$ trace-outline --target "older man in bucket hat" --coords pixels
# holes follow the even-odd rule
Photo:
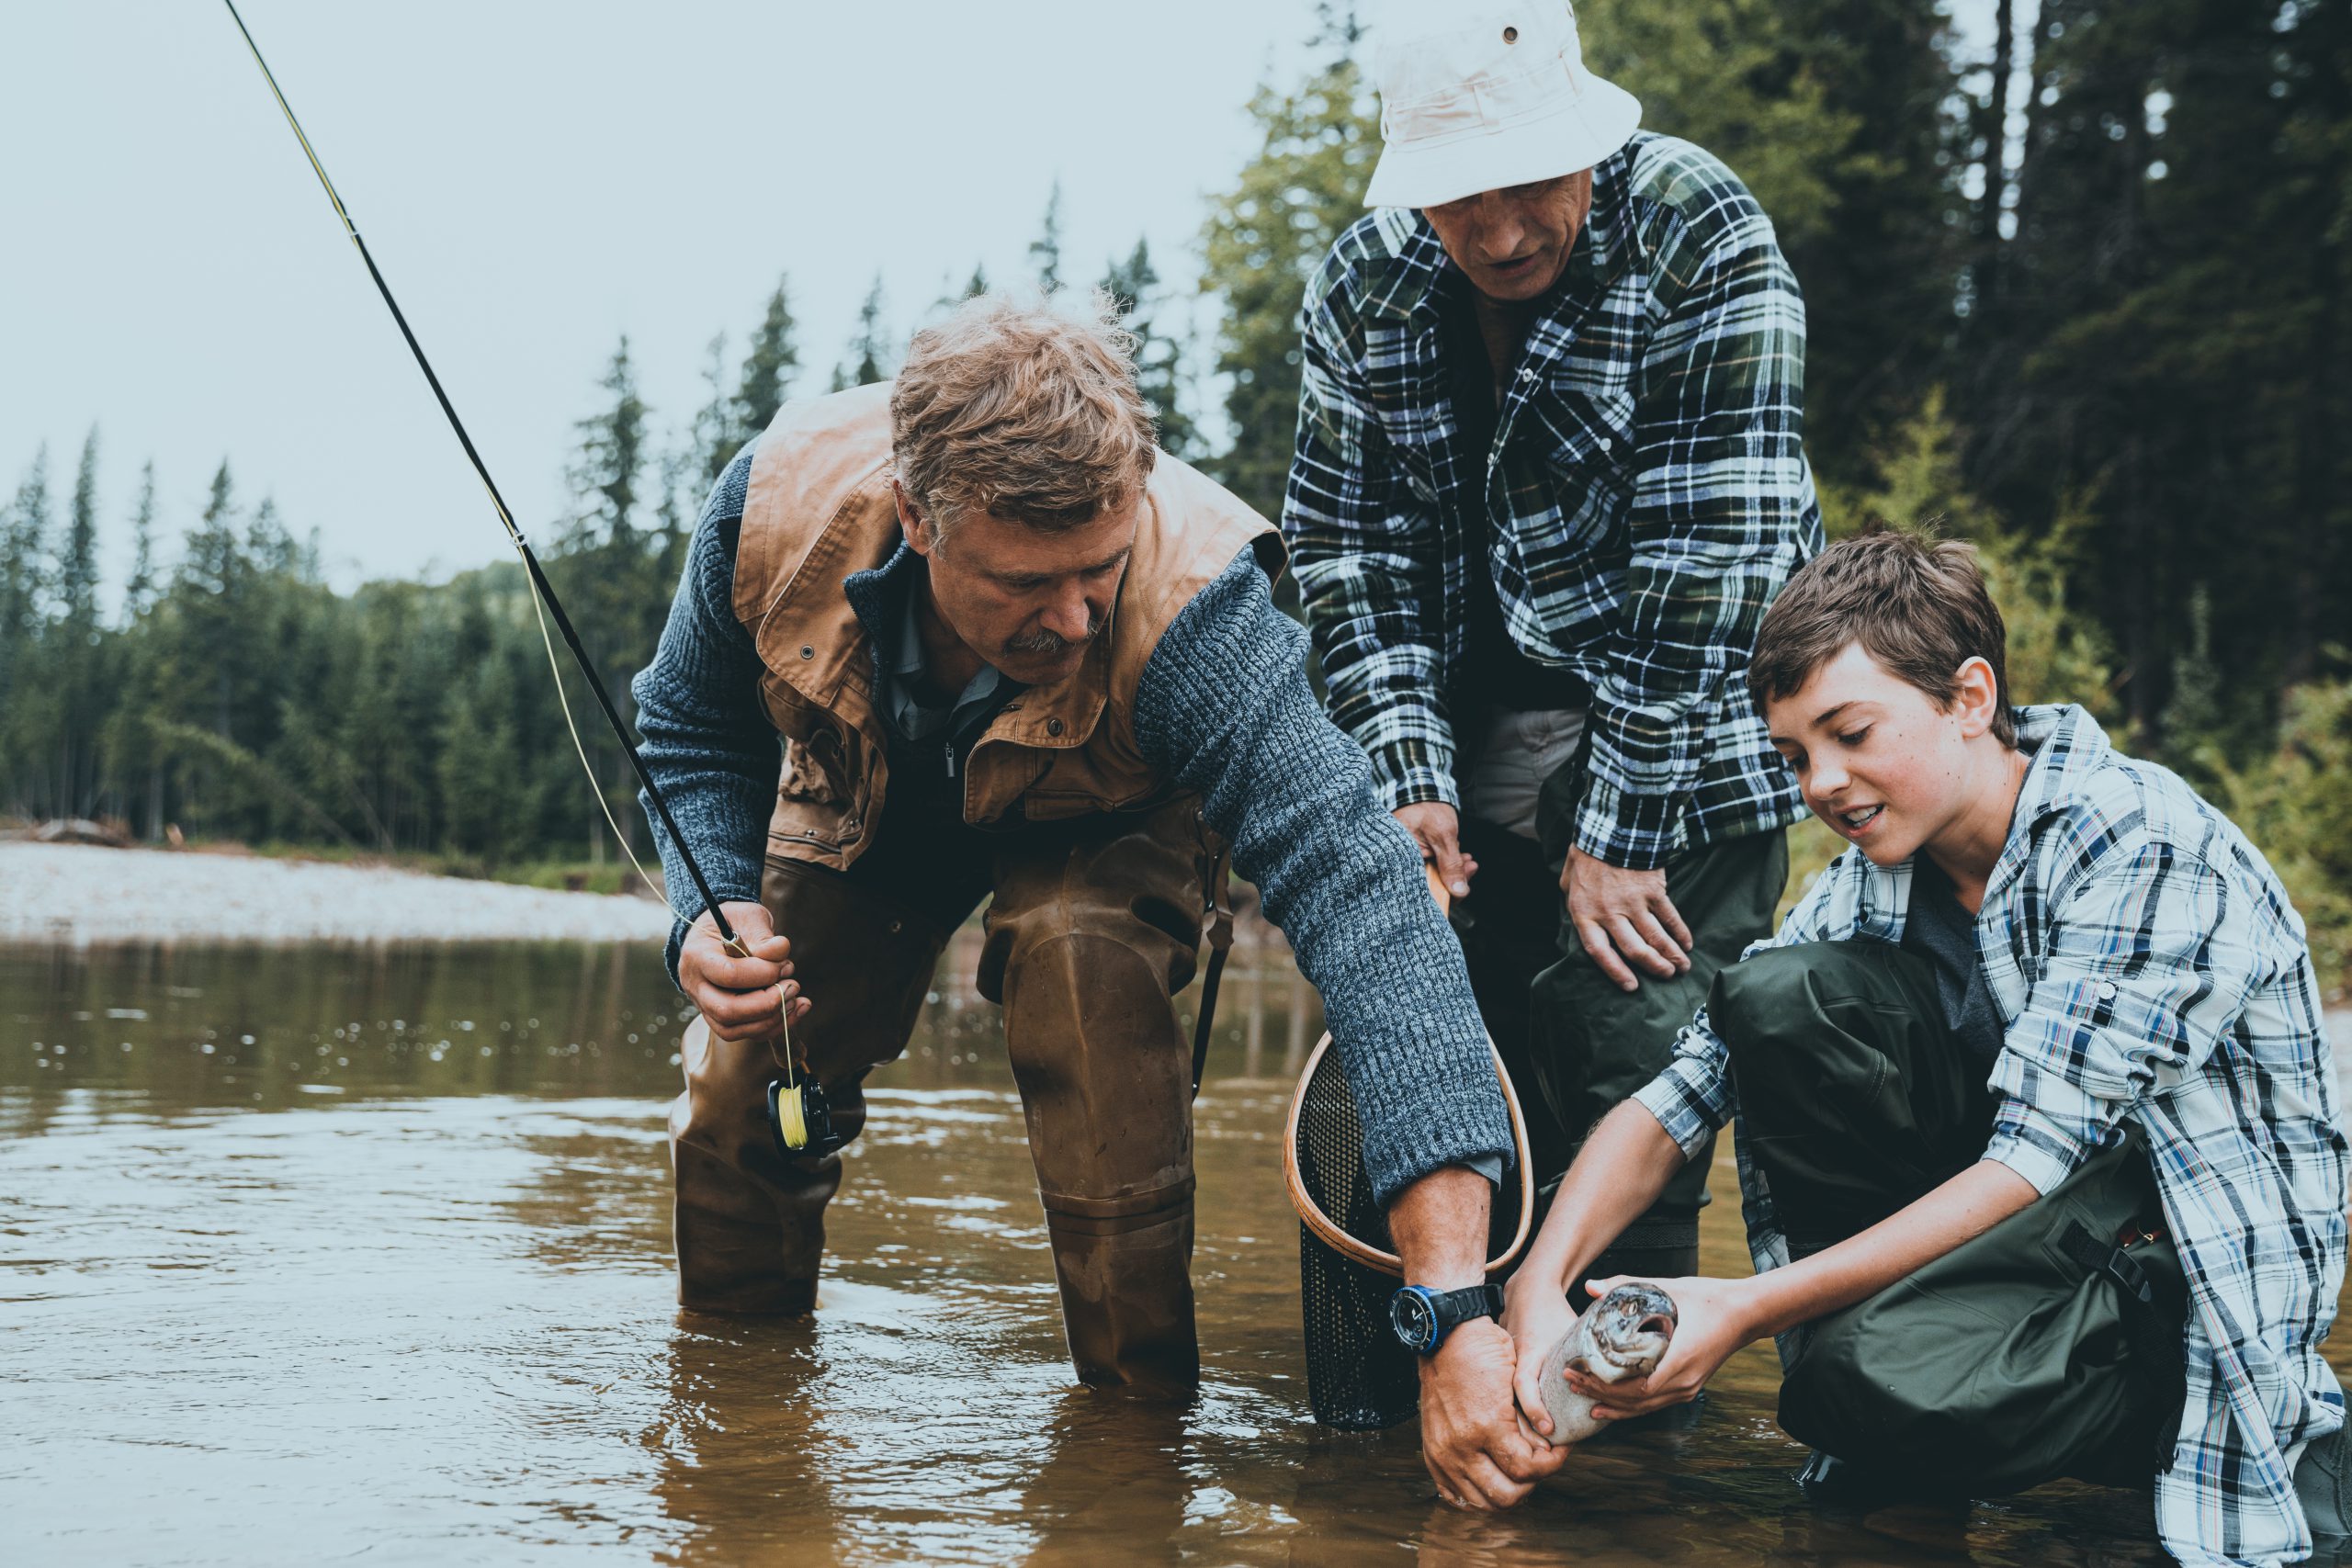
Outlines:
[[[1372,210],[1340,237],[1307,290],[1301,417],[1283,519],[1336,719],[1370,754],[1385,800],[1463,902],[1464,942],[1488,1030],[1522,1083],[1532,1078],[1550,1113],[1533,1132],[1538,1176],[1557,1177],[1588,1127],[1662,1066],[1716,971],[1769,931],[1788,864],[1782,830],[1803,809],[1740,681],[1763,613],[1784,581],[1820,547],[1820,516],[1800,439],[1804,308],[1766,214],[1726,166],[1689,141],[1639,130],[1639,103],[1584,67],[1575,16],[1564,0],[1401,6],[1384,22],[1382,156],[1366,195]],[[1596,1265],[1594,1277],[1692,1273],[1705,1153]]]

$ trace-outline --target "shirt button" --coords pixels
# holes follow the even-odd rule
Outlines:
[[[1532,384],[1537,378],[1537,372],[1532,367],[1524,367],[1519,373],[1518,378],[1523,383]]]
[[[1065,726],[1062,720],[1058,717],[1049,717],[1046,724],[1046,729],[1049,736],[1058,737],[1063,733]]]
[[[811,660],[814,657],[813,646],[804,644],[799,650],[799,657],[804,660]]]
[[[2117,997],[2119,988],[2113,982],[2102,982],[2098,987],[2098,995],[2104,999],[2112,999]]]
[[[1599,440],[1598,444],[1600,449],[1605,452],[1613,450],[1614,443],[1611,437],[1603,434]]]

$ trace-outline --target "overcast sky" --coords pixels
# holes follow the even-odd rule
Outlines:
[[[1192,0],[1182,9],[1083,0],[905,0],[890,6],[673,0],[663,5],[240,0],[242,10],[526,530],[550,533],[565,504],[564,461],[618,334],[627,333],[659,423],[683,422],[702,399],[706,344],[724,328],[735,358],[779,271],[789,273],[810,389],[820,390],[877,267],[899,333],[949,277],[1020,276],[1053,181],[1064,184],[1065,273],[1084,279],[1148,234],[1168,274],[1189,279],[1207,193],[1230,181],[1251,148],[1243,105],[1268,70],[1295,72],[1314,23],[1309,0]],[[297,533],[319,527],[336,579],[469,566],[500,554],[503,536],[223,8],[199,0],[80,0],[0,14],[0,478],[10,491],[43,440],[62,491],[90,424],[99,425],[109,566],[119,572],[139,464],[153,457],[167,532],[184,528],[224,455],[248,502],[271,492]]]
[[[820,390],[877,267],[897,333],[978,261],[998,278],[1020,276],[1053,181],[1063,184],[1065,275],[1089,279],[1147,234],[1167,276],[1189,282],[1208,195],[1229,184],[1254,144],[1243,107],[1258,82],[1295,78],[1314,21],[1311,0],[1190,0],[1181,7],[1091,0],[899,0],[888,6],[715,0],[339,4],[242,0],[241,8],[527,533],[551,534],[566,505],[563,468],[617,336],[627,334],[663,435],[702,401],[706,344],[722,328],[736,359],[779,270],[791,279],[809,390]],[[271,493],[298,534],[319,528],[334,579],[461,569],[499,556],[503,536],[223,9],[204,0],[76,0],[0,11],[0,478],[9,491],[44,440],[61,504],[85,431],[98,424],[108,575],[120,576],[138,465],[155,461],[167,549],[198,510],[215,464],[227,456],[245,502]]]

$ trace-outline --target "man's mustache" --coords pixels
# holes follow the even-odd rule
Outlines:
[[[1049,630],[1042,629],[1035,634],[1007,639],[1004,646],[1007,652],[1030,656],[1049,657],[1060,654],[1074,645],[1071,640]],[[1091,642],[1101,631],[1102,619],[1091,610],[1087,635],[1078,642]]]

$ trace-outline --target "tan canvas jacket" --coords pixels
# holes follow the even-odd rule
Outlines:
[[[762,699],[783,740],[781,776],[769,829],[768,855],[844,869],[865,850],[884,805],[888,776],[886,736],[874,699],[875,662],[866,635],[842,587],[845,577],[886,563],[901,541],[891,490],[888,382],[783,407],[755,450],[741,527],[731,603],[763,661]],[[1134,729],[1135,697],[1145,669],[1175,616],[1248,546],[1271,573],[1280,571],[1283,551],[1273,526],[1198,471],[1163,454],[1156,460],[1130,560],[1106,626],[1074,677],[1021,693],[998,714],[972,749],[964,774],[964,818],[974,825],[1001,827],[1142,806],[1164,797],[1170,785],[1141,754]]]

